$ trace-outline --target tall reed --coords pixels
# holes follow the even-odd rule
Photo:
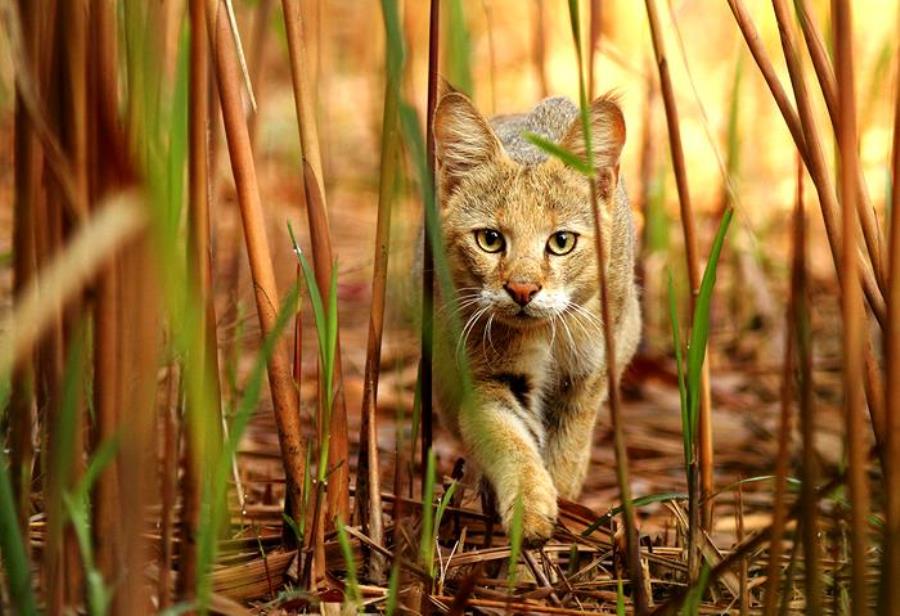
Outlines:
[[[864,365],[862,360],[865,342],[865,311],[857,266],[857,248],[858,152],[856,96],[852,37],[853,33],[851,6],[846,0],[834,0],[833,12],[838,103],[838,126],[837,135],[839,154],[838,177],[839,198],[841,203],[844,241],[842,253],[844,272],[841,299],[841,310],[844,330],[843,349],[844,402],[845,408],[847,447],[847,464],[850,510],[851,581],[850,588],[852,613],[859,615],[868,613],[867,585],[867,569],[869,494],[867,464],[868,454],[865,440],[864,393]],[[870,259],[877,275],[880,255],[877,245],[871,247]]]
[[[888,277],[887,295],[888,317],[884,343],[885,368],[884,373],[886,409],[885,450],[885,548],[883,558],[881,580],[880,607],[886,614],[900,610],[900,584],[892,582],[900,576],[900,214],[900,125],[900,77],[897,78],[894,95],[894,128],[891,157],[891,209],[888,254]],[[897,69],[900,76],[900,64]]]
[[[691,309],[695,309],[700,287],[700,276],[694,214],[689,187],[683,149],[678,111],[655,0],[645,0],[647,14],[658,72],[668,128],[670,151],[678,194],[689,284],[691,288]],[[700,496],[703,503],[701,518],[691,517],[692,529],[697,527],[698,522],[707,530],[712,524],[712,501],[709,497],[713,491],[713,454],[711,404],[708,362],[704,362],[700,384],[701,390],[698,441],[699,451],[698,459]]]
[[[372,291],[361,416],[362,416],[356,498],[362,528],[376,545],[384,543],[377,430],[377,398],[386,293],[392,208],[395,196],[399,161],[399,136],[398,115],[404,53],[396,0],[382,0],[382,11],[386,36],[386,74],[383,115],[377,225],[375,233],[376,243],[372,283]],[[376,580],[383,578],[385,564],[382,555],[372,552],[369,561],[369,575]]]
[[[276,298],[280,297],[276,286],[270,249],[264,228],[262,204],[241,97],[241,85],[237,53],[224,10],[224,1],[208,0],[206,7],[207,30],[215,52],[216,75],[230,157],[242,216],[243,228],[254,286],[258,317],[263,334],[267,335],[273,330],[276,320]],[[293,382],[290,356],[285,341],[280,341],[275,347],[267,367],[287,484],[288,500],[292,508],[289,515],[297,522],[301,519],[302,485],[304,474],[305,446],[301,436],[297,394]]]
[[[312,68],[308,62],[302,8],[299,0],[281,0],[288,43],[295,111],[298,125],[303,164],[302,174],[312,251],[312,260],[318,286],[327,295],[334,262],[316,117],[315,92],[310,84]],[[328,489],[329,516],[350,519],[349,492],[349,452],[346,405],[342,383],[343,375],[340,342],[338,338],[335,366],[336,407],[331,415],[329,465],[334,469],[329,478]]]

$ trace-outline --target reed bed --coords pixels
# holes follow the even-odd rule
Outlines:
[[[0,154],[3,244],[0,326],[0,555],[0,612],[17,614],[534,613],[898,613],[900,609],[900,391],[900,222],[900,103],[897,58],[871,63],[864,39],[869,16],[849,1],[772,0],[771,11],[731,0],[711,19],[735,43],[737,61],[728,60],[725,114],[706,113],[691,68],[701,47],[680,34],[698,14],[670,5],[569,0],[567,15],[549,2],[436,0],[337,7],[313,0],[142,2],[0,0],[0,132],[14,147]],[[644,346],[619,384],[605,276],[599,278],[611,396],[597,432],[583,498],[561,503],[554,537],[539,549],[522,545],[521,508],[508,535],[465,467],[464,454],[434,418],[432,340],[436,323],[461,333],[448,255],[440,232],[432,118],[442,78],[500,111],[521,107],[519,81],[541,97],[561,88],[578,96],[586,141],[590,98],[616,85],[606,76],[620,71],[639,85],[640,130],[628,141],[640,169],[629,182],[644,227],[639,270],[647,325]],[[777,225],[763,231],[750,223],[758,140],[750,110],[776,109],[791,164],[765,180],[791,186]],[[587,176],[592,189],[594,224],[601,230],[593,163],[531,135],[532,142]],[[878,152],[887,190],[872,181],[871,123],[893,135],[892,152]],[[637,60],[622,50],[626,17],[648,30]],[[464,404],[477,404],[464,357],[458,383]],[[862,82],[892,92],[857,107]],[[715,150],[712,170],[696,166],[697,143]],[[768,285],[784,287],[777,308],[757,298]],[[678,49],[687,68],[685,78],[666,49]],[[595,234],[601,272],[607,236]],[[725,116],[722,145],[709,124]],[[335,128],[348,121],[359,146]],[[435,312],[435,292],[452,308]],[[719,192],[703,190],[713,176]]]

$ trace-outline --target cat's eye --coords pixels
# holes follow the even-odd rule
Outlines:
[[[573,251],[577,242],[578,234],[567,231],[559,231],[550,236],[547,243],[547,250],[552,254],[559,256],[565,255]]]
[[[505,243],[503,236],[500,232],[492,229],[478,229],[475,233],[476,242],[481,249],[489,253],[497,253],[504,249]]]

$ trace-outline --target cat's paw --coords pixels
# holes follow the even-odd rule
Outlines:
[[[558,512],[556,489],[551,485],[544,486],[532,485],[523,490],[521,519],[522,541],[523,546],[527,548],[535,548],[544,545],[551,537],[555,528]],[[516,522],[515,507],[511,507],[504,517],[504,526],[508,534]]]

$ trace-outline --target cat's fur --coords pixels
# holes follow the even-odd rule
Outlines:
[[[551,537],[557,516],[557,496],[573,499],[579,495],[589,465],[594,423],[608,393],[592,214],[587,179],[521,138],[522,131],[535,132],[582,156],[586,154],[577,107],[566,98],[547,98],[527,114],[484,119],[466,96],[447,88],[433,117],[437,159],[442,229],[452,276],[457,290],[464,336],[455,336],[444,326],[450,306],[437,305],[435,355],[438,367],[434,385],[442,420],[460,439],[493,488],[504,525],[509,530],[518,498],[521,494],[523,540],[537,545]],[[591,105],[592,139],[606,246],[606,272],[619,372],[628,364],[638,344],[641,322],[634,270],[635,235],[630,207],[619,174],[619,159],[625,138],[624,118],[614,98],[602,97]],[[465,352],[473,378],[475,405],[462,405],[457,353]],[[562,230],[579,234],[573,251],[565,256],[550,254],[547,243],[552,233]],[[474,233],[483,228],[502,232],[505,248],[494,255],[480,248]],[[534,296],[524,307],[515,301],[513,290],[527,287]]]

